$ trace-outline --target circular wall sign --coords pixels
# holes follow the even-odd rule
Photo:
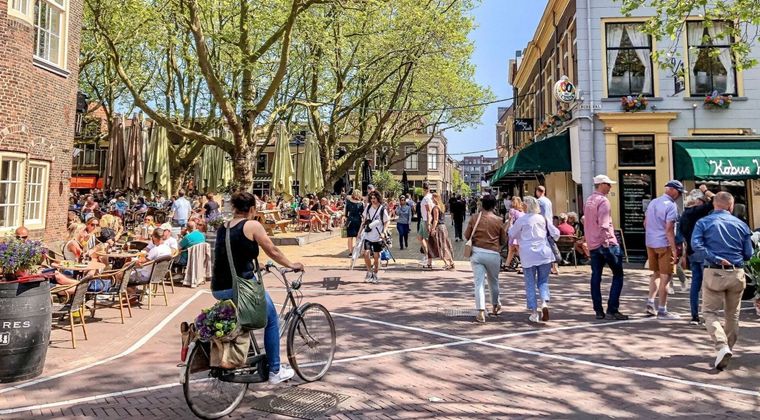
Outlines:
[[[562,77],[554,86],[554,97],[559,101],[565,103],[570,103],[576,100],[576,89],[574,85],[566,76],[562,76]]]

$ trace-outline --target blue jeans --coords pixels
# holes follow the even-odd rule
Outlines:
[[[279,321],[277,311],[271,298],[269,293],[265,293],[267,305],[267,324],[264,331],[264,342],[265,350],[269,364],[270,372],[275,373],[279,372],[280,368],[280,346]],[[233,299],[233,289],[227,289],[212,292],[213,297],[218,300]]]
[[[410,224],[397,223],[397,228],[399,235],[399,243],[400,249],[408,248],[408,237],[410,230]]]
[[[692,280],[690,290],[690,306],[692,319],[699,319],[699,297],[703,279],[703,262],[690,259],[689,261],[690,269],[692,273]]]
[[[549,302],[550,298],[549,283],[549,277],[551,270],[551,263],[530,267],[523,267],[527,306],[527,310],[534,311],[538,308],[537,302],[536,289],[538,287],[541,299],[545,302]]]
[[[474,292],[476,307],[477,310],[485,310],[485,282],[487,276],[491,299],[492,306],[500,305],[499,293],[499,274],[501,258],[499,254],[478,251],[474,251],[470,259],[474,277]]]
[[[612,246],[608,248],[602,247],[590,251],[592,272],[590,283],[591,294],[594,311],[598,314],[604,314],[605,312],[602,303],[601,289],[602,273],[605,265],[609,266],[613,274],[607,307],[607,313],[612,314],[619,312],[620,297],[622,292],[624,276],[622,262],[622,253],[619,246]]]

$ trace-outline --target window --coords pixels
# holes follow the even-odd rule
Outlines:
[[[35,161],[30,162],[26,174],[26,157],[18,154],[0,154],[0,231],[13,229],[23,223],[25,226],[43,228],[45,224],[45,220],[48,189],[49,165],[43,162]]]
[[[13,10],[18,12],[24,15],[27,15],[29,11],[29,2],[33,0],[10,0],[10,7],[9,5],[10,10]]]
[[[405,147],[405,153],[407,156],[404,162],[404,169],[411,170],[418,170],[418,153],[416,152],[416,148],[412,146]]]
[[[24,214],[25,225],[42,225],[44,220],[47,189],[46,186],[48,178],[48,166],[44,164],[31,163],[29,167],[26,192],[25,215]]]
[[[687,22],[687,34],[689,50],[688,55],[690,78],[690,89],[691,95],[698,96],[710,95],[713,91],[723,94],[736,94],[736,77],[730,40],[717,38],[723,33],[731,29],[728,22],[714,21],[711,27],[706,28],[703,22]]]
[[[261,154],[258,156],[256,168],[256,173],[267,173],[268,169],[267,160],[268,162],[267,155],[268,154]]]
[[[268,195],[270,192],[270,182],[254,182],[253,185],[253,194],[254,194],[260,198],[263,198],[264,195]]]
[[[65,49],[65,0],[36,0],[34,10],[34,21],[35,33],[34,42],[35,48],[34,55],[38,58],[55,65],[59,67],[64,67]]]
[[[652,50],[651,37],[641,32],[639,24],[606,24],[607,79],[609,97],[618,97],[641,94],[650,97],[653,93],[653,83],[651,54]]]
[[[654,140],[654,136],[648,135],[620,135],[618,138],[618,156],[619,166],[655,166]]]
[[[438,147],[428,147],[428,170],[437,170],[438,168]]]

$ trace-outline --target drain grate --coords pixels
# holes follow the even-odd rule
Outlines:
[[[291,388],[277,395],[268,395],[257,399],[253,401],[252,408],[256,410],[292,417],[304,419],[313,419],[324,415],[335,408],[341,403],[347,400],[348,396],[335,393],[296,388]]]
[[[469,307],[439,307],[437,310],[438,315],[449,317],[473,317],[477,315],[477,310],[473,308]]]

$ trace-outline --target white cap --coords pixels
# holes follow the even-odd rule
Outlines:
[[[607,184],[615,184],[618,182],[611,180],[607,175],[603,175],[601,174],[594,177],[593,180],[594,185],[602,184],[606,183]]]
[[[160,225],[160,228],[166,230],[170,230],[172,229],[172,225],[169,223],[167,222]]]

